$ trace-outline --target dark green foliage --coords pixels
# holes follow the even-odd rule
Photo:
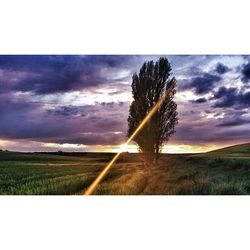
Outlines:
[[[175,131],[175,126],[177,123],[177,106],[173,99],[175,92],[176,81],[171,72],[171,66],[166,58],[161,58],[156,62],[150,61],[144,63],[140,70],[139,75],[135,74],[133,75],[132,84],[132,93],[134,99],[130,107],[128,121],[128,138],[133,133],[152,108],[153,108],[159,99],[165,97],[164,101],[161,106],[135,139],[134,140],[138,145],[141,152],[143,152],[145,160],[150,163],[157,159],[163,143],[168,141],[170,137]],[[169,91],[168,95],[166,96],[167,91]]]

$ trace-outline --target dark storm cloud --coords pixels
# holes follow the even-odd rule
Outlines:
[[[248,120],[240,118],[235,118],[235,119],[227,121],[225,121],[217,125],[219,127],[228,127],[237,126],[245,124],[249,124],[250,122],[250,120]]]
[[[39,94],[47,94],[59,92],[65,92],[75,90],[79,90],[103,84],[122,81],[127,78],[124,76],[118,76],[121,69],[128,69],[130,64],[134,64],[131,56],[41,56],[0,56],[0,70],[4,71],[3,77],[0,76],[0,86],[9,87],[9,91],[20,91],[25,92],[30,91]],[[8,78],[4,77],[7,74],[14,74],[15,81],[10,84]],[[23,73],[22,77],[18,78],[18,74],[20,74]],[[111,75],[110,71],[115,72],[115,75]]]
[[[63,106],[51,109],[45,109],[41,103],[34,103],[22,100],[18,101],[12,96],[0,95],[0,115],[1,119],[0,126],[0,138],[10,140],[28,139],[42,142],[61,143],[90,144],[105,145],[119,142],[126,137],[118,131],[126,131],[126,124],[128,103],[96,103],[96,105],[74,106]],[[123,108],[124,112],[121,112],[121,108]],[[113,133],[116,131],[120,133]]]
[[[228,144],[233,144],[237,143],[246,142],[250,139],[250,128],[249,124],[250,118],[246,109],[243,110],[232,107],[224,108],[216,109],[218,108],[210,108],[210,101],[208,101],[202,105],[192,105],[191,110],[183,108],[179,106],[179,117],[180,117],[178,126],[176,128],[176,135],[175,133],[170,142],[175,143],[180,143],[196,145],[221,144],[223,145]]]
[[[247,62],[249,63],[243,65],[242,67],[241,74],[242,72],[242,76],[241,80],[245,83],[248,83],[250,80],[250,62]]]
[[[77,108],[79,107],[69,106],[63,106],[61,107],[60,107],[56,109],[51,109],[47,110],[47,113],[50,114],[54,114],[56,116],[71,116],[71,117],[79,115],[83,117],[85,116],[85,114],[80,112],[82,111]]]
[[[45,114],[42,113],[40,104],[36,103],[22,102],[17,101],[11,96],[6,96],[0,95],[0,115],[1,119],[0,126],[0,137],[7,139],[20,139],[27,138],[48,137],[57,135],[61,134],[56,123],[52,123]]]
[[[222,122],[220,126],[216,125],[215,121],[210,121],[209,123],[206,121],[201,122],[197,125],[195,121],[191,121],[187,124],[185,121],[176,128],[177,133],[173,136],[172,141],[176,143],[184,143],[189,144],[191,143],[195,145],[205,145],[208,143],[222,144],[227,143],[233,144],[237,142],[246,142],[250,140],[250,128],[248,123],[241,124],[242,127],[239,129],[238,125],[228,123],[222,124]]]
[[[197,103],[198,104],[207,102],[206,98],[199,98],[195,100],[190,101],[193,103]]]
[[[223,86],[219,88],[219,89],[214,95],[213,99],[217,100],[213,106],[213,107],[218,108],[223,108],[236,106],[244,108],[246,108],[250,106],[250,91],[246,92],[239,91],[237,88],[227,88]]]
[[[225,65],[221,63],[219,63],[216,65],[215,72],[219,74],[224,74],[228,72],[229,71],[231,70]]]
[[[250,129],[246,127],[247,128],[239,129],[236,126],[236,128],[225,130],[225,127],[223,127],[222,130],[219,130],[214,133],[207,138],[207,141],[212,141],[220,143],[221,142],[226,142],[232,144],[247,142],[249,142],[250,138]]]
[[[248,113],[246,109],[243,110],[239,109],[235,109],[234,107],[231,107],[223,109],[222,110],[221,112],[213,113],[213,115],[216,119],[217,118],[218,123],[214,126],[219,127],[229,127],[227,128],[234,127],[249,124],[250,122],[250,117],[248,117]]]
[[[204,73],[199,76],[195,77],[190,80],[186,81],[181,87],[180,85],[180,89],[183,90],[193,89],[194,91],[197,95],[201,94],[205,94],[213,90],[215,86],[215,84],[221,80],[222,79],[220,76],[208,73]]]
[[[100,104],[105,107],[105,106],[112,107],[116,105],[118,105],[120,107],[124,106],[126,103],[124,102],[116,102],[118,103],[112,102],[107,102],[109,103],[105,102],[101,102]]]

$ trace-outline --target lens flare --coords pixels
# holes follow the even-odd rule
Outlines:
[[[135,137],[142,129],[151,118],[154,114],[161,106],[167,97],[169,97],[172,90],[173,90],[174,86],[175,85],[171,85],[165,93],[156,103],[143,120],[137,128],[124,144],[122,144],[120,150],[102,171],[97,177],[94,181],[88,188],[85,192],[84,195],[91,195],[95,190],[97,186],[105,176],[109,170],[116,161],[121,154],[122,154],[123,150],[122,148],[126,148],[127,146]]]
[[[125,144],[123,144],[119,147],[119,151],[117,152],[127,152],[128,151],[128,147],[127,146],[129,145]]]

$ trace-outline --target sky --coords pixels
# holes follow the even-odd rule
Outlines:
[[[179,121],[175,133],[163,148],[163,152],[174,153],[203,152],[231,145],[250,142],[250,57],[243,55],[102,55],[0,55],[0,148],[15,151],[67,151],[82,152],[93,151],[116,152],[126,140],[128,110],[132,100],[131,89],[132,75],[138,72],[144,61],[155,60],[163,56],[168,59],[172,67],[172,74],[177,78],[177,92],[175,98],[177,105]],[[131,144],[126,150],[136,152],[136,145]]]

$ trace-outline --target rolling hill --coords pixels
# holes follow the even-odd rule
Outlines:
[[[250,157],[250,143],[245,143],[247,144],[243,144],[235,145],[223,148],[206,153],[206,155],[213,156],[236,157]]]

